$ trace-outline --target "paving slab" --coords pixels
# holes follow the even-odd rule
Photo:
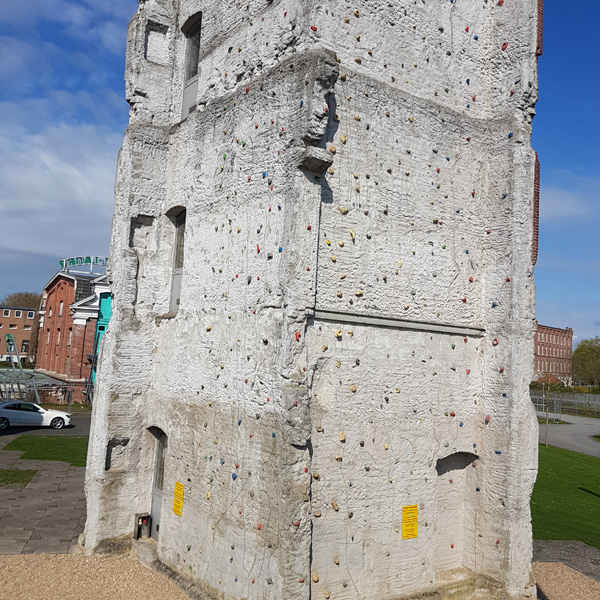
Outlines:
[[[20,434],[0,436],[0,469],[37,470],[36,474],[26,486],[10,486],[0,489],[0,555],[17,554],[63,554],[76,552],[78,538],[84,529],[86,510],[84,488],[85,468],[72,466],[66,462],[55,461],[23,460],[21,451],[3,450],[4,446]]]

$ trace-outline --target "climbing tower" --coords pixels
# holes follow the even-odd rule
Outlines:
[[[541,17],[537,0],[392,0],[320,1],[144,0],[130,24],[125,75],[130,118],[118,164],[110,269],[115,307],[100,356],[86,483],[88,514],[84,543],[87,553],[134,546],[139,523],[150,523],[156,558],[208,598],[279,600],[394,600],[437,591],[441,597],[459,591],[463,597],[535,598],[531,570],[530,496],[536,473],[537,425],[527,390],[532,374],[535,288],[533,283],[535,154],[529,142],[535,109]]]

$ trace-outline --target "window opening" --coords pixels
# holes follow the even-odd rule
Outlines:
[[[179,311],[181,292],[181,285],[183,269],[184,255],[185,228],[186,220],[186,210],[182,209],[175,215],[170,217],[175,227],[174,254],[173,270],[171,292],[170,312],[175,312]]]

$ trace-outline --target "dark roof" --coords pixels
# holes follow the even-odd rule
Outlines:
[[[87,298],[93,294],[92,281],[97,278],[97,275],[92,275],[90,276],[70,273],[70,275],[76,280],[75,302],[77,302],[86,298]]]
[[[19,306],[5,305],[0,304],[0,310],[3,309],[20,310],[25,312],[34,311],[34,312],[38,310],[38,308],[26,307]]]

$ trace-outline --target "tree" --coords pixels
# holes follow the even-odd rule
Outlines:
[[[573,380],[581,384],[595,386],[600,383],[600,337],[594,337],[596,338],[583,340],[579,343],[572,356],[573,366]]]
[[[0,304],[22,308],[39,309],[42,295],[36,292],[18,292],[7,295]]]

